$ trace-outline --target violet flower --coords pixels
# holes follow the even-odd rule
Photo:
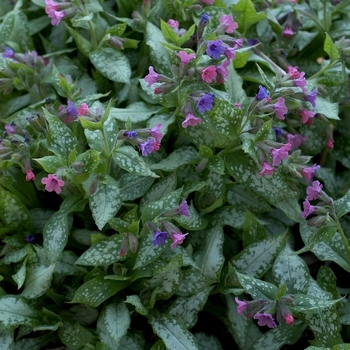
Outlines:
[[[267,161],[263,161],[262,168],[260,172],[259,173],[260,176],[267,175],[271,175],[278,169],[276,169],[270,165]]]
[[[316,207],[310,204],[307,198],[303,203],[303,207],[304,209],[301,215],[302,215],[303,218],[305,218],[309,215],[313,213],[316,209]]]
[[[235,29],[239,28],[238,27],[238,25],[236,22],[235,23],[231,14],[227,15],[222,15],[219,20],[221,25],[225,27],[225,32],[228,33],[233,33]]]
[[[274,328],[277,326],[271,314],[266,313],[260,314],[258,313],[254,315],[253,318],[258,320],[258,325],[261,326],[267,326],[270,328]]]
[[[187,128],[189,126],[196,126],[198,124],[202,123],[202,119],[200,118],[195,117],[192,113],[188,113],[186,116],[185,120],[182,122],[182,126],[183,128]]]
[[[305,100],[309,102],[315,109],[316,105],[316,100],[317,92],[317,88],[314,90],[309,94],[305,96]]]
[[[173,233],[171,236],[171,238],[173,241],[172,245],[171,243],[171,248],[175,248],[177,245],[182,244],[184,240],[188,234],[189,233],[184,234],[180,233]]]
[[[206,52],[208,56],[212,57],[212,58],[217,60],[220,59],[221,54],[225,54],[224,53],[226,49],[224,45],[223,44],[222,40],[218,39],[217,40],[209,41],[208,40]]]
[[[167,233],[168,232],[164,232],[156,231],[154,233],[153,244],[154,246],[158,245],[160,246],[165,244],[165,242],[169,237]]]
[[[235,300],[238,305],[237,308],[237,313],[240,315],[246,310],[248,306],[247,302],[239,300],[236,296],[235,299]]]
[[[180,60],[183,65],[187,65],[190,61],[196,57],[196,54],[192,53],[193,54],[189,54],[185,51],[180,51],[177,55],[179,56]]]
[[[285,99],[279,96],[277,101],[273,106],[273,108],[276,114],[276,117],[281,120],[283,120],[285,119],[285,115],[288,111],[287,107],[285,105]]]
[[[260,85],[259,88],[259,90],[256,96],[256,100],[258,100],[259,101],[269,97],[269,93],[267,89],[264,87]]]
[[[213,109],[214,103],[214,94],[203,94],[201,98],[199,99],[197,103],[197,107],[200,113],[204,113],[205,111],[209,111]]]
[[[306,167],[302,169],[302,174],[307,181],[310,182],[312,181],[315,174],[318,169],[320,169],[320,166],[316,164],[314,164],[314,165],[310,167]]]
[[[281,163],[281,161],[287,158],[288,158],[288,153],[291,148],[291,144],[289,143],[288,143],[279,148],[271,150],[271,154],[273,159],[273,166],[279,166]]]
[[[311,124],[313,119],[315,115],[315,112],[304,109],[300,112],[302,118],[301,120],[303,124]]]
[[[152,138],[151,138],[146,141],[141,143],[138,145],[141,151],[143,156],[149,156],[147,155],[155,151],[155,149],[154,145],[156,142],[156,140]]]
[[[144,78],[147,83],[147,87],[150,87],[155,83],[159,81],[159,75],[155,72],[153,67],[151,65],[149,68],[149,74],[144,77],[146,78]]]
[[[11,48],[7,46],[6,48],[5,46],[5,51],[2,53],[2,57],[5,58],[13,58],[15,53]]]
[[[306,191],[307,195],[306,199],[309,200],[313,200],[318,198],[322,190],[323,186],[320,182],[316,180],[317,181],[313,181],[312,185],[308,187],[307,187]]]

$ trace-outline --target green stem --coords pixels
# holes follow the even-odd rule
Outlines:
[[[102,133],[104,145],[106,156],[106,170],[108,175],[110,169],[111,159],[112,156],[110,151],[109,150],[107,139],[103,126],[101,130]]]
[[[329,33],[328,32],[329,28],[328,29],[327,13],[326,5],[326,1],[323,1],[323,17],[324,17],[323,19],[325,32]]]
[[[255,53],[266,61],[275,69],[276,73],[281,73],[282,75],[286,75],[286,72],[274,62],[271,59],[258,49],[257,48],[253,48],[253,50]]]
[[[311,76],[308,80],[311,80],[316,78],[321,75],[325,72],[333,67],[334,65],[339,63],[339,60],[338,59],[334,61],[329,63],[328,65],[323,68],[318,72]]]
[[[349,263],[350,265],[350,253],[349,242],[346,236],[345,235],[344,231],[343,231],[339,221],[337,217],[334,212],[334,214],[335,222],[339,233],[340,235],[346,250],[348,257]]]

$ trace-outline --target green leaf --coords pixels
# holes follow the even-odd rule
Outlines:
[[[276,172],[271,176],[259,176],[259,170],[252,160],[247,157],[242,151],[240,151],[235,153],[235,157],[226,157],[226,166],[229,173],[239,182],[249,187],[254,191],[270,201],[276,203],[279,201],[289,197],[295,197],[295,194],[289,187],[278,172]]]
[[[12,330],[7,330],[0,332],[0,350],[4,350],[13,349],[14,347],[14,331]]]
[[[280,235],[278,236],[270,237],[258,242],[255,242],[249,245],[245,248],[237,255],[230,260],[233,266],[240,272],[252,277],[260,278],[271,268],[273,264],[275,259],[278,255],[286,241],[286,235]]]
[[[242,229],[244,225],[245,216],[245,212],[235,206],[224,206],[217,210],[213,216],[214,222],[221,222],[222,225],[225,226],[227,225],[232,227]]]
[[[83,153],[79,154],[76,158],[74,162],[71,166],[72,167],[73,167],[72,173],[73,172],[72,180],[71,181],[75,184],[79,184],[87,180],[91,174],[99,164],[100,162],[100,152],[90,149]],[[74,163],[79,165],[79,163],[83,166],[77,170],[79,171],[74,171]]]
[[[44,108],[43,109],[44,116],[49,125],[49,133],[48,138],[49,148],[52,152],[58,156],[62,157],[63,159],[67,159],[71,151],[77,147],[78,142],[75,136],[69,128],[61,121],[55,116],[51,114]]]
[[[338,49],[334,44],[328,33],[325,33],[326,36],[324,44],[324,50],[328,55],[330,59],[330,62],[333,62],[339,58],[339,53]]]
[[[319,96],[317,96],[316,101],[316,105],[315,112],[324,115],[326,118],[334,120],[340,120],[339,115],[339,104],[337,103],[332,103],[323,98]]]
[[[328,308],[338,303],[341,299],[334,300],[330,299],[326,300],[327,299],[321,299],[317,297],[313,296],[300,294],[296,294],[294,297],[294,301],[295,305],[293,309],[298,312],[306,312],[313,311],[325,308]]]
[[[115,82],[130,83],[131,69],[129,61],[125,55],[121,52],[110,48],[104,47],[90,53],[89,57],[92,63],[95,67],[102,75],[111,80]]]
[[[280,253],[276,259],[274,264],[272,268],[272,272],[274,279],[279,287],[285,283],[287,288],[287,294],[307,293],[306,292],[309,281],[309,270],[306,264],[303,259],[298,256],[292,254],[293,252],[291,248],[287,245]]]
[[[168,349],[177,350],[198,350],[197,344],[195,338],[190,332],[186,330],[184,326],[175,318],[164,315],[160,315],[158,316],[154,316],[149,319],[149,322],[152,326],[154,333],[158,335],[162,340]]]
[[[173,43],[178,46],[180,46],[179,43],[179,39],[178,35],[177,35],[169,24],[161,19],[160,26],[162,32],[166,41]]]
[[[117,108],[111,107],[111,116],[120,121],[126,122],[130,119],[131,123],[136,124],[141,122],[146,121],[154,114],[160,111],[161,107],[147,104],[141,101],[137,101],[129,105],[125,108]]]
[[[92,212],[92,215],[98,228],[102,230],[105,225],[110,219],[114,217],[120,208],[121,204],[121,196],[117,181],[110,176],[106,174],[101,174],[97,181],[97,186],[96,190],[94,194],[90,196],[89,200],[90,208]]]
[[[28,299],[33,299],[37,298],[41,296],[50,288],[53,275],[53,272],[55,268],[55,263],[47,267],[42,265],[38,266],[32,266],[28,264],[27,269],[27,274],[25,282],[24,289],[20,295]]]
[[[263,281],[246,275],[241,274],[237,271],[237,276],[241,285],[246,291],[248,293],[255,299],[275,300],[275,297],[278,291],[278,288],[274,285],[268,282]]]
[[[195,231],[199,230],[203,230],[206,227],[208,223],[208,219],[206,219],[199,215],[192,203],[189,207],[189,211],[190,217],[188,218],[183,215],[175,217],[173,217],[174,220],[187,230]]]
[[[240,0],[233,8],[234,11],[239,12],[239,16],[235,16],[235,20],[238,24],[239,25],[238,29],[240,32],[245,34],[248,29],[254,24],[262,20],[266,19],[266,14],[261,12],[257,13],[251,0]]]
[[[20,289],[23,285],[25,281],[26,275],[26,267],[27,259],[25,259],[21,267],[16,273],[17,274],[12,275],[12,278],[17,284],[18,289]]]
[[[108,279],[104,279],[101,275],[88,281],[78,288],[71,303],[80,303],[95,307],[99,306],[99,305],[110,297],[114,295],[119,291],[127,287],[130,283],[127,281],[116,281]]]
[[[140,295],[134,294],[136,295],[127,296],[125,303],[128,303],[133,305],[138,313],[145,316],[148,315],[148,309],[143,305],[139,296]]]
[[[219,281],[221,270],[225,260],[223,254],[224,235],[222,225],[217,225],[213,227],[204,231],[196,233],[201,235],[201,245],[198,251],[194,254],[194,259],[197,265],[201,271],[210,281],[214,282]]]
[[[120,260],[119,250],[120,250],[122,242],[124,238],[121,234],[116,234],[95,244],[87,250],[80,256],[76,262],[77,265],[93,266],[97,266],[110,265]]]
[[[243,84],[243,80],[239,74],[237,73],[232,64],[230,64],[228,68],[229,72],[229,76],[225,82],[225,86],[226,92],[230,95],[233,102],[237,102],[243,105],[247,98],[245,91],[242,86]]]
[[[348,213],[349,211],[350,213],[350,190],[348,190],[346,194],[341,198],[334,201],[334,207],[338,218],[339,218]]]
[[[67,166],[67,165],[66,161],[59,156],[44,156],[46,157],[33,159],[34,160],[41,165],[46,172],[51,173],[56,173],[57,169],[61,167]]]
[[[122,175],[118,180],[118,184],[120,188],[122,194],[122,198],[123,202],[128,201],[132,201],[136,199],[141,197],[143,198],[146,193],[152,185],[154,183],[155,179],[151,177],[147,177],[136,175],[126,173]]]
[[[321,288],[327,292],[331,293],[333,297],[333,299],[339,299],[339,294],[337,286],[337,278],[332,269],[327,266],[321,266],[318,272],[317,277],[317,283]]]
[[[187,147],[181,147],[177,149],[173,152],[166,158],[155,164],[151,165],[151,170],[161,170],[169,172],[176,170],[180,166],[186,164],[193,163],[197,163],[201,159],[198,153],[191,145]]]
[[[248,211],[246,211],[245,219],[243,229],[243,246],[246,247],[250,244],[253,243],[266,239],[267,237],[266,231],[264,227],[258,220],[255,216]]]
[[[178,295],[186,297],[200,292],[206,289],[210,283],[208,280],[202,273],[198,268],[191,267],[187,270],[184,270],[182,274],[183,275],[182,280],[176,293]]]
[[[206,335],[205,333],[199,332],[201,333],[195,333],[194,335],[196,339],[198,344],[198,348],[202,350],[223,350],[223,349],[220,343],[215,336],[211,335]]]
[[[162,44],[166,41],[160,29],[153,24],[149,21],[147,21],[146,30],[146,43],[150,49],[150,57],[153,64],[157,73],[168,74],[171,70],[171,65],[169,57],[167,51]]]
[[[132,174],[142,176],[158,177],[150,168],[139,154],[133,147],[129,146],[124,146],[115,150],[112,155],[114,160],[119,167],[127,171]]]
[[[86,56],[88,57],[90,52],[92,51],[92,44],[86,39],[78,32],[69,26],[67,24],[66,27],[73,38],[79,50],[80,51]]]
[[[197,322],[198,317],[197,316],[198,312],[202,310],[208,298],[210,293],[214,286],[210,286],[197,293],[187,297],[178,297],[169,309],[168,311],[168,315],[175,318],[184,326],[188,329],[194,326]]]

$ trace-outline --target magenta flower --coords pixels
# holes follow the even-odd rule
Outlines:
[[[259,173],[260,176],[267,175],[271,175],[278,169],[276,169],[270,165],[267,161],[263,161],[262,168],[262,169]]]
[[[281,163],[281,161],[287,158],[288,158],[288,153],[291,148],[291,143],[287,143],[278,149],[275,149],[271,150],[271,154],[273,159],[273,166],[279,166]]]
[[[247,302],[239,300],[236,296],[235,299],[235,300],[238,305],[237,307],[237,311],[240,316],[245,310],[246,310],[248,306]]]
[[[311,214],[316,210],[316,207],[311,205],[308,200],[307,198],[303,203],[303,207],[304,209],[301,215],[302,215],[303,218],[305,218]]]
[[[196,126],[198,124],[202,123],[202,119],[200,118],[195,117],[192,113],[188,113],[186,116],[185,120],[182,122],[182,126],[183,128],[187,128],[189,126]]]
[[[197,107],[200,113],[204,113],[205,111],[209,111],[213,109],[214,103],[214,94],[203,94],[203,96],[199,99],[197,103]]]
[[[212,57],[212,58],[217,60],[220,59],[221,54],[225,54],[224,53],[226,49],[224,45],[223,44],[222,40],[218,39],[217,40],[209,41],[208,40],[206,52],[208,56]]]
[[[57,26],[60,22],[65,16],[65,13],[62,11],[50,11],[50,13],[48,15],[49,18],[51,18],[51,24],[55,26]]]
[[[35,176],[32,170],[33,169],[28,169],[26,173],[26,181],[33,181],[35,180]]]
[[[222,15],[219,20],[221,25],[226,26],[225,31],[227,33],[233,33],[235,29],[239,28],[238,27],[238,24],[235,22],[234,21],[232,15]]]
[[[299,70],[298,72],[298,68],[296,65],[295,67],[291,66],[287,66],[287,72],[290,77],[294,79],[295,79],[299,78],[300,74]]]
[[[261,100],[265,98],[268,98],[269,97],[269,93],[266,88],[260,85],[259,88],[258,94],[256,96],[256,100],[260,101]]]
[[[165,232],[155,231],[154,233],[153,244],[154,246],[159,245],[164,245],[166,240],[169,238],[167,232]]]
[[[201,76],[204,82],[209,83],[213,82],[216,78],[217,75],[216,68],[215,66],[210,66],[202,70]]]
[[[89,109],[88,105],[84,102],[77,108],[78,115],[81,116],[85,116],[89,110]]]
[[[154,69],[151,65],[149,68],[149,74],[145,76],[145,80],[147,83],[147,87],[151,87],[154,83],[158,82],[159,76],[154,70]]]
[[[225,48],[225,50],[224,54],[228,60],[233,60],[235,58],[236,54],[236,49],[234,48]]]
[[[174,28],[178,28],[179,26],[179,22],[175,20],[171,19],[169,19],[167,23],[170,27],[174,29]]]
[[[183,199],[179,206],[177,210],[179,214],[179,215],[183,215],[187,217],[188,219],[190,216],[188,205],[186,200],[184,199]]]
[[[285,314],[284,317],[286,324],[290,325],[294,323],[294,319],[292,315],[290,314]]]
[[[311,123],[313,118],[314,118],[315,114],[315,112],[304,109],[300,112],[302,119],[301,120],[303,124],[307,124]]]
[[[150,129],[150,136],[154,138],[158,144],[159,143],[160,143],[163,136],[162,131],[161,133],[162,124],[157,124],[156,126]]]
[[[261,326],[267,326],[270,328],[274,328],[277,326],[275,322],[274,321],[273,316],[270,314],[266,313],[260,314],[258,313],[254,315],[253,318],[258,320],[258,325]]]
[[[13,123],[9,124],[6,124],[5,127],[5,131],[10,134],[14,134],[16,133],[15,128],[15,124]]]
[[[45,0],[45,11],[47,15],[48,13],[48,15],[53,11],[58,11],[59,9],[59,4],[52,0]]]
[[[276,114],[276,117],[281,120],[283,120],[285,119],[285,115],[288,111],[287,107],[285,105],[285,99],[281,97],[279,97],[277,101],[273,106],[273,108]]]
[[[315,174],[318,169],[320,169],[320,166],[316,164],[314,164],[314,165],[310,167],[306,167],[302,169],[302,174],[307,181],[310,182],[312,181]]]
[[[331,138],[329,139],[328,139],[326,143],[326,147],[329,149],[333,149],[334,147],[334,142]]]
[[[307,187],[306,191],[307,195],[306,199],[309,201],[309,200],[313,200],[318,198],[322,190],[323,186],[320,182],[316,180],[317,181],[313,181],[312,186]]]
[[[314,107],[316,107],[316,100],[317,92],[317,88],[309,94],[305,96],[306,101],[307,101]]]
[[[212,5],[214,2],[214,0],[201,0],[201,2],[208,5]]]
[[[294,84],[296,87],[300,87],[301,88],[303,92],[304,92],[308,91],[306,89],[306,85],[307,83],[305,78],[304,77],[305,73],[303,72],[301,72],[299,77],[294,80]]]
[[[239,109],[242,109],[242,104],[238,102],[235,102],[234,104],[234,108],[235,107]]]
[[[143,157],[144,156],[148,156],[150,153],[154,152],[154,144],[156,143],[155,139],[151,138],[146,141],[139,144],[138,146],[142,152]]]
[[[188,234],[189,233],[184,234],[180,233],[173,233],[171,236],[171,237],[173,241],[172,245],[171,243],[171,248],[175,248],[177,245],[182,244],[184,240]]]
[[[308,138],[296,133],[295,135],[291,134],[287,134],[286,136],[288,143],[291,143],[292,145],[292,147],[298,147]]]
[[[229,60],[225,60],[222,64],[216,67],[216,71],[218,75],[217,79],[219,83],[223,84],[227,79],[229,75],[229,71],[228,68],[230,64],[230,62]]]
[[[61,192],[61,187],[63,187],[65,183],[64,182],[63,180],[59,179],[56,175],[52,174],[48,174],[48,177],[44,178],[41,179],[42,184],[45,184],[45,190],[49,192],[55,191],[58,194],[62,193]]]
[[[196,54],[192,53],[193,54],[189,54],[185,51],[180,51],[178,54],[178,55],[180,59],[181,63],[185,65],[189,63],[189,61],[195,58],[196,56]]]
[[[282,36],[285,37],[290,37],[294,36],[295,33],[293,31],[290,27],[286,26],[282,33]]]
[[[7,46],[6,48],[5,46],[5,50],[2,54],[2,57],[5,58],[13,58],[15,53],[14,52],[11,48]]]

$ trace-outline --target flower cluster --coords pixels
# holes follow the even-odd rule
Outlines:
[[[52,0],[45,0],[45,11],[49,18],[51,18],[51,24],[55,26],[59,24],[62,19],[73,15],[77,10],[77,8],[70,2],[66,1],[60,2],[56,2]]]

